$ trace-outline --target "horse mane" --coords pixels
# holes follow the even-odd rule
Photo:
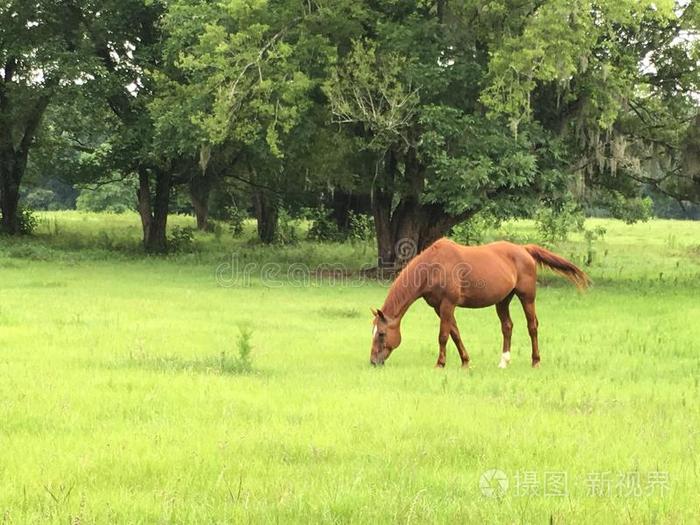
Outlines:
[[[382,307],[382,311],[391,318],[404,310],[420,296],[422,289],[423,280],[420,274],[416,271],[418,266],[422,261],[424,254],[429,250],[426,250],[412,259],[401,271],[395,279],[390,288],[388,294]]]

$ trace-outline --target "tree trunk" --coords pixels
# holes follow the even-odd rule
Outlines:
[[[403,186],[403,194],[397,205],[393,206],[395,200],[392,192],[385,189],[376,190],[373,197],[372,206],[377,237],[378,255],[378,267],[381,272],[390,274],[401,270],[411,259],[438,239],[447,234],[452,226],[469,218],[474,213],[466,212],[456,215],[448,215],[440,204],[424,204],[419,201],[424,183],[424,172],[412,148],[403,157],[403,168],[407,184]],[[389,152],[384,161],[385,186],[390,187],[397,175],[398,165],[396,154]]]
[[[169,206],[171,183],[171,176],[169,172],[157,168],[156,173],[156,182],[155,195],[153,203],[153,218],[150,229],[148,243],[145,249],[150,253],[165,253],[167,249],[166,231]]]
[[[20,183],[26,167],[27,161],[26,154],[18,153],[11,148],[3,148],[5,151],[0,152],[0,209],[2,216],[0,220],[0,231],[7,234],[13,235],[21,233],[18,212],[19,214],[19,195]]]
[[[258,237],[261,242],[268,244],[274,242],[277,232],[279,208],[276,202],[268,193],[263,190],[257,190],[253,195],[254,206],[257,222]]]
[[[189,189],[192,205],[194,210],[197,223],[197,228],[201,231],[210,231],[210,225],[208,221],[209,213],[209,199],[212,185],[209,177],[205,175],[193,177],[189,185]]]
[[[387,204],[388,200],[379,200],[375,198],[374,215],[377,238],[378,256],[378,267],[383,273],[390,274],[399,271],[416,255],[428,247],[434,242],[447,234],[453,226],[469,218],[470,213],[466,213],[455,216],[447,215],[441,207],[433,205],[422,205],[411,197],[401,200],[393,212]]]
[[[372,209],[375,226],[378,254],[377,263],[378,269],[392,269],[395,265],[395,239],[392,234],[391,215],[391,196],[381,191],[375,192],[372,204]]]
[[[155,170],[156,180],[155,195],[151,200],[149,173],[145,169],[139,173],[138,206],[142,224],[144,249],[148,253],[165,253],[167,249],[167,239],[166,232],[171,183],[171,176],[169,172],[159,169]]]
[[[19,233],[18,209],[19,197],[19,187],[11,181],[11,174],[2,174],[2,186],[0,189],[0,207],[2,214],[0,225],[0,232],[12,235]]]
[[[138,209],[142,224],[143,240],[144,247],[148,246],[149,242],[149,238],[152,220],[152,215],[150,189],[149,176],[147,170],[143,169],[139,173],[139,187],[137,191]]]

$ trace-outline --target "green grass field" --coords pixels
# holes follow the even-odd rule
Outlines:
[[[615,221],[591,220],[587,224],[607,227],[607,236],[594,244],[593,288],[584,295],[552,274],[542,273],[538,297],[542,369],[529,368],[529,341],[522,314],[514,302],[513,362],[508,370],[497,369],[502,335],[494,309],[458,311],[457,318],[474,365],[468,372],[459,368],[457,351],[449,344],[447,369],[436,370],[438,319],[427,305],[417,302],[403,321],[403,343],[382,369],[369,367],[371,308],[382,304],[388,285],[374,282],[327,283],[318,273],[293,279],[231,279],[224,262],[281,263],[281,276],[293,263],[337,263],[353,269],[373,260],[372,244],[263,248],[221,233],[196,236],[196,252],[159,258],[137,256],[139,228],[136,216],[99,216],[64,212],[45,215],[34,239],[0,239],[0,523],[581,523],[700,523],[700,223],[657,221],[629,226]],[[252,372],[233,367],[241,328],[252,330]],[[491,235],[533,241],[533,225],[514,222]],[[589,250],[579,234],[554,248],[580,262]],[[493,468],[504,472],[509,485],[480,485],[481,475]],[[192,220],[180,217],[171,221],[182,226]]]

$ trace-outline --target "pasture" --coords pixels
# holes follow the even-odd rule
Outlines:
[[[700,223],[657,220],[633,225],[611,220],[588,220],[587,227],[604,226],[608,234],[593,244],[592,289],[582,295],[562,279],[542,271],[538,293],[542,368],[531,370],[529,341],[520,305],[513,303],[513,361],[507,370],[497,369],[502,337],[495,309],[457,311],[457,320],[473,362],[470,371],[461,370],[455,347],[449,342],[446,369],[436,370],[438,318],[423,302],[410,309],[402,325],[403,343],[381,369],[369,367],[371,308],[382,305],[388,284],[351,277],[332,283],[318,265],[335,263],[353,271],[373,261],[372,244],[298,245],[271,249],[232,239],[227,233],[197,234],[194,252],[158,258],[138,255],[139,225],[137,215],[92,215],[65,212],[44,214],[37,235],[30,239],[0,239],[0,523],[700,523],[700,300]],[[537,241],[531,223],[510,223],[489,235],[519,241]],[[581,235],[552,248],[580,264],[590,249]],[[255,272],[241,280],[228,270],[238,263],[279,263],[277,274]],[[250,369],[238,362],[241,332],[250,333]],[[481,476],[494,468],[506,475],[507,487],[491,475]],[[175,217],[173,224],[190,224],[189,218]]]

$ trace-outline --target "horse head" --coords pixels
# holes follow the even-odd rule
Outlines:
[[[394,349],[400,345],[401,339],[399,320],[388,317],[380,310],[371,309],[374,316],[372,335],[372,343],[370,361],[372,365],[383,365],[385,361]]]

